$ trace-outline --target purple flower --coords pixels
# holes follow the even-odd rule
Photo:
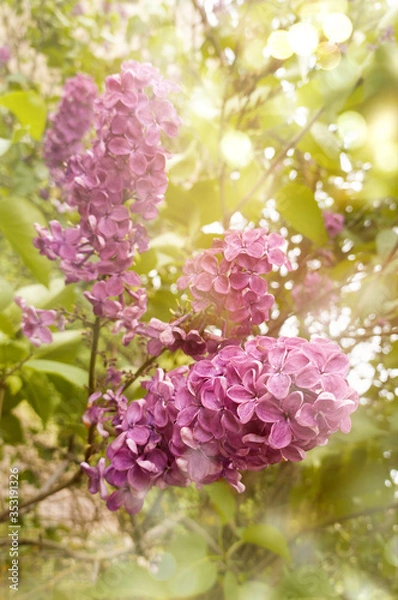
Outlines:
[[[180,120],[173,106],[165,97],[174,86],[162,78],[157,69],[148,64],[130,61],[123,63],[121,73],[107,78],[105,93],[94,102],[96,90],[89,78],[79,75],[67,82],[59,109],[53,120],[53,127],[47,134],[44,153],[47,163],[57,182],[64,187],[66,204],[80,213],[79,225],[64,228],[56,221],[50,222],[50,230],[36,225],[38,236],[34,242],[40,253],[52,260],[60,259],[60,265],[66,277],[66,283],[95,281],[92,289],[84,292],[96,315],[114,321],[114,333],[124,329],[123,344],[127,345],[135,335],[139,320],[146,310],[146,292],[140,285],[139,277],[131,271],[137,251],[142,252],[148,249],[148,240],[144,226],[133,218],[134,213],[147,220],[157,216],[157,205],[163,198],[167,187],[166,160],[168,153],[161,143],[161,131],[170,137],[176,135]],[[96,135],[90,149],[80,155],[82,136],[90,126],[93,114]]]
[[[167,374],[161,369],[157,369],[155,376],[143,384],[147,391],[145,398],[129,403],[120,391],[115,397],[111,392],[92,396],[88,413],[97,405],[103,412],[98,412],[99,418],[114,428],[113,440],[107,450],[108,465],[103,471],[103,477],[114,490],[107,502],[111,511],[123,506],[132,514],[141,509],[146,494],[152,486],[164,487],[170,485],[184,486],[192,482],[199,486],[225,478],[239,493],[244,490],[240,472],[247,470],[258,471],[283,460],[301,461],[307,450],[326,443],[330,435],[339,430],[347,433],[350,428],[350,415],[357,407],[358,397],[346,380],[348,359],[333,342],[319,338],[310,341],[300,338],[274,338],[259,336],[247,342],[243,349],[237,345],[226,345],[211,358],[200,360],[189,367],[182,367]],[[155,321],[150,325],[173,340],[173,329]],[[99,489],[99,477],[96,471],[89,471],[86,465],[86,471],[91,478],[91,490]],[[333,385],[337,388],[333,392],[323,389]],[[106,411],[106,396],[110,402]]]
[[[54,325],[57,320],[57,312],[54,310],[45,310],[37,309],[32,306],[28,306],[26,302],[23,298],[16,296],[14,299],[15,303],[22,309],[22,332],[31,342],[34,346],[39,346],[43,343],[51,343],[53,338],[49,326]]]
[[[47,131],[44,142],[43,156],[53,178],[58,185],[62,185],[64,181],[66,164],[67,160],[82,149],[82,139],[92,124],[94,101],[97,95],[97,89],[91,77],[83,74],[79,74],[66,81],[63,92],[63,96],[56,113],[51,117],[51,128]]]
[[[80,466],[84,472],[88,475],[89,479],[89,491],[92,495],[100,491],[100,496],[103,500],[107,500],[109,496],[109,493],[106,487],[104,479],[105,464],[106,464],[105,458],[101,458],[98,462],[97,467],[90,467],[87,462],[82,462]]]
[[[286,243],[280,235],[273,233],[269,234],[263,227],[244,231],[227,231],[223,239],[216,239],[211,248],[200,253],[184,265],[184,274],[178,281],[178,287],[182,289],[189,288],[193,297],[192,308],[196,313],[211,307],[220,323],[221,329],[225,329],[226,322],[233,323],[228,334],[243,336],[249,334],[253,327],[269,319],[269,314],[274,298],[268,291],[267,281],[261,276],[270,272],[274,265],[277,269],[283,265],[290,269],[290,264],[282,249]]]
[[[331,211],[326,210],[322,212],[324,220],[325,227],[330,238],[333,238],[340,234],[344,227],[344,216],[338,213],[335,213]]]

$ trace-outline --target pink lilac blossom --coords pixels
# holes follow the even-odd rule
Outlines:
[[[335,213],[331,211],[325,210],[323,212],[323,216],[326,230],[330,238],[334,238],[341,233],[344,227],[344,216],[338,213]]]
[[[292,290],[292,295],[295,307],[298,310],[308,309],[309,312],[319,310],[320,306],[325,304],[325,302],[335,301],[337,296],[331,292],[334,288],[333,281],[324,275],[321,275],[317,272],[309,272],[306,275],[302,283],[296,284]]]
[[[66,178],[68,192],[66,201],[72,207],[77,209],[80,215],[80,224],[72,228],[62,229],[57,223],[51,222],[51,231],[37,226],[39,237],[35,242],[41,253],[54,260],[58,255],[61,259],[61,268],[66,272],[67,282],[97,280],[99,276],[124,272],[133,264],[135,251],[144,252],[149,245],[144,227],[132,221],[132,212],[146,219],[154,218],[157,213],[156,205],[162,200],[168,183],[165,166],[168,153],[161,144],[160,135],[163,130],[170,137],[176,135],[180,121],[172,104],[164,98],[174,88],[171,83],[163,79],[151,65],[129,61],[122,64],[122,74],[108,77],[106,81],[106,90],[96,103],[95,116],[96,137],[90,150],[69,160]]]
[[[122,505],[133,515],[141,509],[147,491],[154,485],[162,487],[169,485],[185,486],[192,482],[199,486],[225,478],[239,493],[245,489],[241,481],[241,472],[261,470],[272,464],[287,460],[302,461],[309,449],[326,444],[330,435],[338,431],[349,433],[351,425],[350,415],[358,406],[358,397],[347,381],[349,361],[336,344],[326,339],[315,338],[310,342],[301,338],[274,338],[258,336],[245,343],[244,347],[228,344],[211,359],[203,359],[188,367],[179,368],[167,374],[161,368],[144,386],[148,390],[145,398],[129,403],[120,392],[110,405],[100,394],[94,397],[88,409],[89,423],[102,427],[104,422],[113,427],[113,440],[107,450],[108,467],[94,469],[84,462],[83,468],[91,479],[90,490],[98,491],[101,478],[115,489],[107,499],[108,508],[115,511]]]
[[[169,323],[166,323],[156,318],[151,318],[148,324],[142,324],[137,328],[137,332],[148,339],[147,348],[148,355],[156,356],[160,355],[163,350],[167,349],[172,352],[180,349],[187,355],[197,360],[203,357],[208,351],[207,341],[199,331],[192,326],[192,322],[188,320],[189,315],[185,315]]]
[[[228,333],[232,335],[247,335],[252,329],[253,325],[258,325],[269,319],[269,312],[275,298],[268,292],[268,285],[262,275],[269,273],[274,265],[277,269],[283,265],[290,269],[290,264],[284,251],[285,239],[277,233],[269,233],[265,227],[243,231],[228,230],[222,239],[215,239],[211,248],[198,254],[184,264],[184,274],[178,281],[179,290],[189,288],[193,297],[192,308],[196,313],[211,307],[224,319],[224,324],[232,323],[233,327]]]
[[[49,327],[55,324],[61,329],[63,326],[62,318],[59,317],[57,311],[53,310],[44,310],[29,306],[23,298],[16,296],[14,300],[17,305],[22,309],[22,332],[31,342],[34,346],[39,346],[43,343],[51,343],[53,339]]]
[[[56,113],[51,118],[51,128],[47,130],[44,142],[43,154],[44,160],[49,169],[53,179],[59,185],[64,184],[66,164],[69,158],[82,150],[82,139],[91,126],[94,114],[94,102],[97,96],[97,88],[91,77],[83,74],[79,74],[67,80],[63,92],[63,96]]]
[[[58,221],[51,221],[49,229],[36,225],[38,236],[33,243],[50,260],[60,259],[60,265],[66,277],[66,283],[81,281],[96,281],[91,290],[85,293],[97,316],[115,321],[115,332],[124,329],[123,343],[128,344],[134,336],[134,331],[146,308],[146,292],[140,285],[140,277],[130,270],[136,253],[148,250],[148,239],[144,225],[133,220],[133,214],[138,215],[140,220],[154,218],[157,214],[157,205],[163,198],[168,182],[166,174],[166,159],[169,155],[161,142],[161,132],[172,138],[177,134],[180,121],[173,106],[165,97],[176,88],[172,83],[162,78],[157,70],[148,63],[141,64],[135,61],[123,62],[121,73],[107,77],[105,93],[95,102],[94,122],[96,133],[91,149],[80,155],[76,154],[68,161],[65,179],[66,203],[80,214],[80,222],[77,226],[63,228]]]
[[[0,65],[5,64],[9,61],[11,57],[11,53],[10,50],[7,45],[3,45],[5,46],[0,47]]]
[[[97,467],[91,467],[86,463],[82,463],[82,467],[91,480],[89,489],[93,494],[102,489],[101,497],[107,500],[107,507],[113,511],[123,506],[133,515],[141,509],[147,492],[154,485],[163,488],[169,485],[180,486],[187,486],[189,481],[177,466],[175,458],[170,451],[168,441],[171,437],[176,417],[177,411],[174,401],[175,390],[185,382],[184,374],[187,367],[183,367],[166,374],[159,368],[151,381],[144,383],[148,393],[145,398],[128,404],[121,390],[111,396],[109,392],[92,396],[86,414],[86,424],[96,424],[101,434],[109,435],[104,429],[103,422],[114,428],[114,439],[108,446],[106,454],[110,464],[104,469],[104,463],[98,463]],[[106,492],[105,482],[115,490],[111,493]]]

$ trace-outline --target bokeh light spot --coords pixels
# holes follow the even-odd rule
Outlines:
[[[341,53],[337,45],[333,43],[329,42],[322,42],[318,47],[316,51],[316,57],[317,63],[319,67],[325,70],[331,70],[335,68],[340,62],[341,58]]]
[[[267,46],[269,52],[271,56],[277,59],[282,60],[286,59],[293,55],[293,50],[290,44],[289,39],[289,35],[287,31],[283,30],[279,30],[272,32],[268,39]]]
[[[351,20],[344,13],[332,13],[325,16],[323,22],[323,32],[330,42],[339,43],[343,42],[349,39],[351,35],[353,28]]]
[[[345,148],[350,149],[360,148],[366,142],[367,136],[367,125],[363,116],[357,112],[353,111],[346,111],[339,116],[337,120],[337,132],[344,144]]]
[[[317,30],[311,25],[307,23],[297,23],[290,28],[288,34],[288,38],[293,51],[300,56],[311,56],[317,47],[319,42],[319,38]]]
[[[230,131],[224,135],[221,141],[221,152],[224,159],[230,167],[245,167],[250,163],[253,157],[253,149],[251,141],[248,135],[241,131]]]

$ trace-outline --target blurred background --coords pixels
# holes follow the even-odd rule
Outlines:
[[[398,596],[398,443],[398,201],[397,0],[166,0],[107,1],[3,0],[0,9],[0,421],[1,449],[0,530],[2,594],[14,593],[9,590],[8,477],[10,467],[19,467],[20,532],[19,537],[19,600],[120,599],[289,600],[294,599],[392,600]],[[247,491],[240,495],[221,481],[202,488],[152,490],[140,514],[110,513],[98,497],[89,495],[86,480],[76,477],[88,437],[81,420],[87,402],[86,379],[90,348],[78,325],[53,335],[53,343],[34,349],[20,332],[21,311],[12,300],[17,294],[39,308],[61,307],[69,312],[84,304],[82,284],[64,285],[61,271],[33,248],[34,222],[73,221],[76,215],[60,213],[61,192],[50,180],[43,158],[43,136],[60,99],[65,81],[80,72],[92,76],[101,90],[107,75],[119,72],[123,59],[151,63],[182,89],[172,97],[184,126],[170,145],[169,186],[157,220],[150,224],[151,249],[137,259],[136,270],[141,274],[149,295],[147,316],[169,321],[179,299],[176,283],[186,259],[197,249],[209,247],[214,237],[229,227],[266,226],[287,238],[293,271],[272,274],[271,290],[276,299],[270,322],[259,330],[270,335],[327,336],[340,344],[351,360],[350,383],[361,396],[350,434],[336,434],[326,446],[312,450],[302,463],[286,463],[243,476]],[[139,365],[139,348],[123,346],[109,332],[102,341],[101,352],[113,355],[125,368]],[[186,362],[186,356],[164,353],[158,363],[167,370]],[[327,225],[325,210],[343,216],[337,232]],[[131,391],[131,399],[144,396],[138,383]]]

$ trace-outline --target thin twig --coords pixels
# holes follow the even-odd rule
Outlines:
[[[293,541],[303,534],[309,533],[316,530],[321,529],[345,522],[351,520],[362,517],[367,517],[377,513],[386,512],[390,510],[398,510],[398,502],[394,502],[389,505],[373,507],[358,511],[340,517],[336,517],[317,524],[311,526],[302,530],[297,534],[294,537],[291,541]]]
[[[89,377],[88,390],[90,395],[95,391],[96,385],[96,378],[95,371],[96,361],[98,350],[98,345],[100,333],[101,325],[101,321],[100,317],[96,317],[93,327],[91,347],[90,361],[89,370]]]
[[[159,356],[152,356],[147,358],[132,376],[128,378],[122,389],[122,393],[123,392],[139,378],[156,360]]]
[[[208,21],[205,9],[196,1],[198,0],[192,0],[193,7],[198,13],[200,17],[202,23],[205,36],[210,43],[213,47],[215,51],[217,56],[224,67],[228,66],[225,55],[216,36],[214,34],[212,30],[211,26]]]
[[[58,543],[51,540],[37,539],[19,538],[18,543],[21,547],[22,545],[31,546],[36,546],[40,549],[45,549],[54,550],[62,553],[67,556],[75,559],[93,562],[107,560],[120,556],[124,554],[129,554],[134,552],[134,547],[119,549],[112,552],[107,551],[106,553],[95,554],[91,554],[87,552],[75,551],[68,548]],[[7,538],[0,538],[0,546],[8,546],[11,541]]]
[[[294,136],[289,140],[278,154],[274,158],[271,162],[269,168],[265,171],[252,188],[240,201],[234,209],[234,212],[240,211],[243,207],[263,185],[279,164],[285,157],[288,151],[292,148],[294,148],[316,121],[325,109],[325,107],[321,107],[308,121],[306,125]]]
[[[54,495],[60,491],[69,487],[79,481],[83,472],[79,469],[79,471],[75,472],[74,475],[67,480],[55,487],[49,490],[41,491],[35,496],[28,500],[19,504],[19,510],[20,510],[32,507],[39,502],[50,496]],[[9,516],[9,511],[8,509],[0,513],[0,522],[4,522],[8,520]]]
[[[222,555],[223,552],[220,546],[208,532],[196,522],[190,518],[184,515],[181,520],[183,524],[187,526],[191,530],[200,534],[208,543],[211,548],[218,554]]]

